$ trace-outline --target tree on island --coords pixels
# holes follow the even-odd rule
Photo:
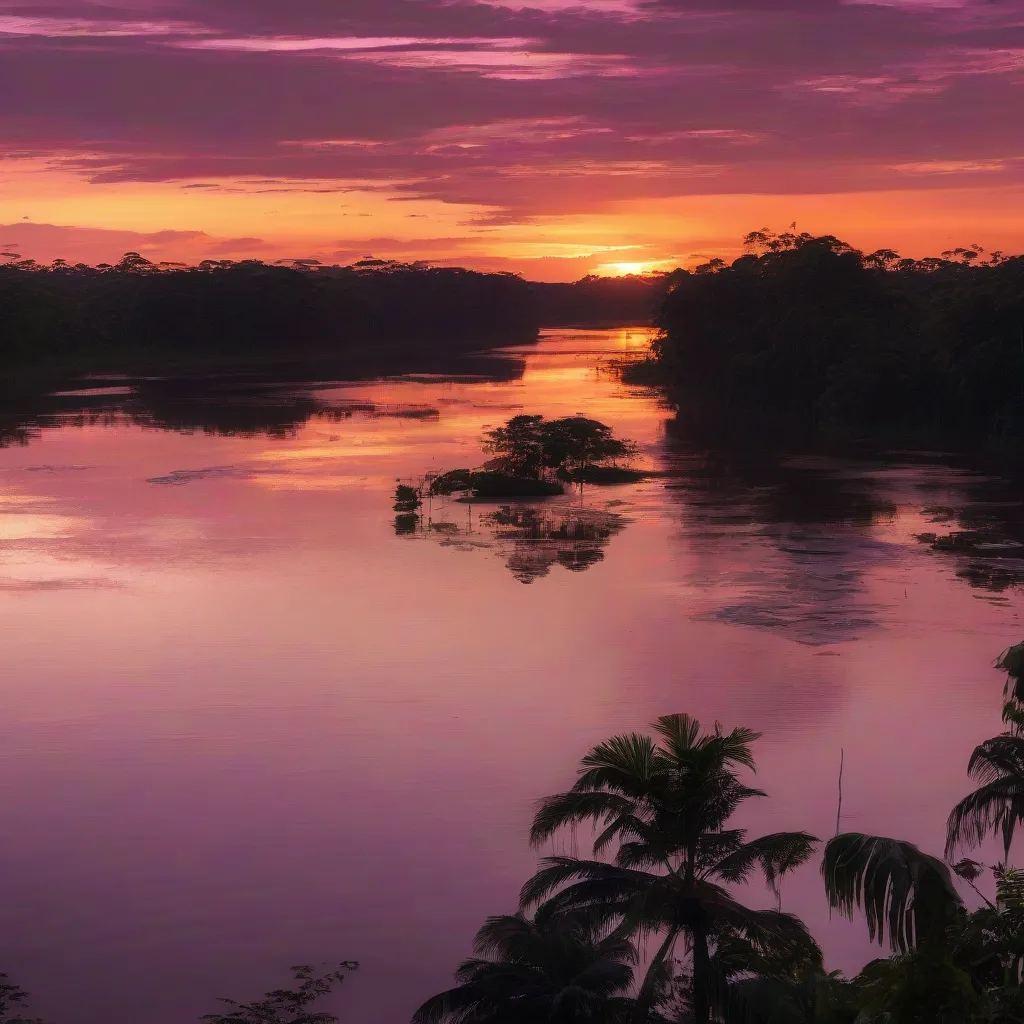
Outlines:
[[[632,442],[615,437],[608,425],[581,415],[546,421],[542,415],[521,414],[483,435],[483,448],[494,457],[478,470],[456,469],[428,478],[428,490],[433,496],[472,491],[479,497],[541,497],[563,493],[560,481],[600,483],[621,483],[639,479],[648,474],[617,465],[618,460],[631,458],[638,450]]]
[[[484,449],[497,457],[488,468],[499,469],[516,476],[538,479],[548,471],[563,479],[575,479],[576,475],[634,455],[637,449],[631,442],[616,438],[609,426],[580,414],[553,420],[545,420],[543,416],[523,414],[513,417],[503,426],[487,432],[484,439]]]

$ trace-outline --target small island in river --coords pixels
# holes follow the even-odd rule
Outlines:
[[[477,469],[459,468],[427,475],[417,485],[399,484],[395,496],[395,511],[402,515],[415,515],[424,497],[460,495],[466,499],[477,500],[534,499],[564,494],[564,484],[611,484],[633,482],[653,474],[626,465],[638,452],[632,441],[616,438],[609,426],[580,414],[549,421],[540,415],[519,414],[483,436],[483,448],[493,457]]]

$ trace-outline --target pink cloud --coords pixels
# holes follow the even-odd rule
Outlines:
[[[358,188],[470,207],[489,225],[529,224],[537,216],[597,214],[623,202],[714,194],[753,195],[869,192],[895,188],[929,189],[982,178],[994,189],[1024,182],[1019,140],[1024,134],[1024,16],[1018,0],[951,3],[904,1],[846,3],[834,0],[628,0],[580,3],[563,0],[306,0],[300,5],[271,0],[32,0],[0,0],[0,134],[7,153],[32,154],[62,175],[72,171],[110,191],[142,182],[174,181],[197,194],[217,189],[227,202],[253,191],[285,202]],[[263,223],[230,233],[263,236]]]
[[[532,40],[519,38],[444,38],[389,36],[371,37],[350,36],[346,37],[322,37],[316,38],[284,37],[211,38],[184,41],[174,44],[183,48],[263,53],[282,53],[375,51],[408,50],[414,48],[421,51],[425,48],[446,46],[475,47],[498,50],[522,49],[531,45]]]
[[[161,37],[200,34],[208,31],[193,23],[166,21],[132,20],[104,20],[81,18],[53,17],[35,17],[0,14],[0,37],[32,37],[62,39]]]

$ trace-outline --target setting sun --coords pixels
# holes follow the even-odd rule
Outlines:
[[[667,270],[671,261],[639,261],[635,262],[618,262],[599,265],[595,268],[594,273],[600,276],[613,277],[646,275]]]

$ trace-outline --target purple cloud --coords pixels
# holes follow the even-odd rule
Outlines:
[[[123,0],[120,7],[81,2],[19,4],[0,0],[0,136],[6,149],[50,158],[98,182],[181,181],[187,188],[222,187],[224,179],[275,179],[266,190],[343,190],[358,181],[397,193],[493,208],[493,224],[549,213],[594,210],[623,199],[709,193],[877,190],[983,180],[989,184],[1024,182],[1024,14],[1016,1],[899,0],[847,3],[836,0],[617,0],[580,6],[561,0],[308,0],[299,6],[271,0]]]

